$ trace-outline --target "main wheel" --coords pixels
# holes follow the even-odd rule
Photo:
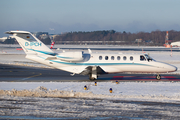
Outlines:
[[[161,77],[158,73],[158,75],[156,75],[156,79],[159,80],[161,79]]]
[[[96,80],[94,77],[93,78],[91,74],[89,74],[89,80],[94,81],[92,80]]]
[[[92,74],[89,74],[89,80],[97,80],[98,76],[99,75],[95,76],[92,76]]]

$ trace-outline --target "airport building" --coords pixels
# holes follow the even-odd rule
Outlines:
[[[13,38],[9,36],[10,37],[4,37],[0,38],[0,43],[7,44],[14,44],[15,42],[15,38]]]
[[[6,40],[7,40],[8,37],[3,37],[1,38],[0,39],[1,44],[2,43]]]

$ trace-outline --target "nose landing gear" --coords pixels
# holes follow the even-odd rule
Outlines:
[[[161,80],[161,76],[158,74],[157,73],[156,78],[157,80]]]

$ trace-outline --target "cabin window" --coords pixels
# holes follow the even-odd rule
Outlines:
[[[127,59],[125,55],[123,58],[123,60],[126,60]]]
[[[133,61],[133,56],[130,56],[130,60]]]
[[[102,56],[99,56],[99,60],[102,60]]]
[[[120,60],[120,56],[117,56],[117,60]]]
[[[108,60],[108,56],[105,56],[105,60]]]
[[[142,55],[141,54],[140,59],[141,61],[145,61],[146,60],[144,56]]]
[[[114,60],[114,56],[111,56],[111,60]]]

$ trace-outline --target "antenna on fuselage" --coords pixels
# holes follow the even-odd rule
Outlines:
[[[89,47],[88,50],[89,54],[93,53],[92,52]]]

